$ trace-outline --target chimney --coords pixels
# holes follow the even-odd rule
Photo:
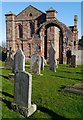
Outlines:
[[[76,14],[74,17],[74,30],[77,31],[77,23],[78,19]]]

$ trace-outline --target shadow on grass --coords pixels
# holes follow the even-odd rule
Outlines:
[[[50,118],[29,118],[31,117],[27,118],[11,118],[13,119],[9,118],[2,118],[2,120],[17,120],[15,119],[22,120],[70,120],[70,119],[63,117],[57,114],[51,110],[47,108],[41,106],[37,106],[37,110],[39,110],[44,113],[48,114],[48,115],[52,117]],[[5,99],[0,98],[2,102],[4,102],[9,109],[11,110],[12,109],[11,106],[11,102]],[[75,120],[79,120],[77,119],[75,119]],[[74,120],[74,119],[73,119],[73,120]]]
[[[9,80],[8,76],[0,75],[2,77]]]
[[[75,80],[83,81],[81,80],[83,79],[75,78],[67,77],[63,76],[55,75],[55,77],[64,78]],[[53,74],[52,76],[54,76]]]
[[[76,72],[76,74],[83,74],[83,72]]]
[[[3,101],[10,110],[11,110],[11,102],[5,99],[2,99],[2,103]]]
[[[0,97],[0,101],[4,102],[9,109],[11,109],[11,102],[7,100]],[[11,98],[14,98],[14,96],[8,93],[0,91],[0,94],[1,92],[3,96],[4,95]]]
[[[6,92],[2,91],[0,91],[0,94],[1,92],[3,96],[4,95],[8,97],[14,98],[14,96]]]
[[[57,71],[61,72],[72,73],[73,73],[73,72],[62,70],[63,71],[59,70]]]
[[[49,115],[50,117],[51,115],[51,120],[70,120],[67,118],[65,118],[59,115],[54,112],[53,111],[41,106],[38,106],[37,109]]]
[[[0,101],[1,103],[2,99],[0,96]]]
[[[65,118],[59,115],[54,112],[53,111],[41,106],[37,106],[37,110],[39,110],[44,113],[48,114],[48,115],[52,117],[50,119],[46,118],[29,118],[29,120],[70,120],[67,118]],[[0,100],[5,103],[7,107],[11,110],[12,109],[11,106],[11,102],[5,99],[2,99],[0,96]],[[6,118],[2,118],[2,120],[6,120],[8,119],[11,120],[8,118],[4,119]],[[18,120],[24,120],[25,118],[20,119],[19,117]],[[17,118],[12,118],[12,120],[16,119]],[[28,119],[28,118],[27,117],[27,119]]]
[[[61,71],[60,69],[59,72],[71,73],[82,74],[83,74],[81,70],[81,72],[76,71],[78,72],[72,72],[64,70]]]

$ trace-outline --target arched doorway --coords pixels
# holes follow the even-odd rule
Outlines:
[[[45,33],[44,40],[44,58],[47,59],[49,58],[49,50],[51,43],[53,44],[56,51],[56,59],[59,59],[59,63],[63,63],[63,35],[62,31],[58,26],[53,23],[48,23],[50,24],[46,24],[45,28],[45,32],[43,33]]]

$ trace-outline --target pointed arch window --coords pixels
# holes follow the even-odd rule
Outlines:
[[[30,37],[32,37],[34,33],[34,23],[32,22],[30,22]]]

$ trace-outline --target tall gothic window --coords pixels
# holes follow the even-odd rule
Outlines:
[[[34,25],[31,21],[30,23],[30,37],[32,37],[34,33]]]
[[[19,22],[18,26],[19,32],[19,38],[23,38],[23,27]]]

